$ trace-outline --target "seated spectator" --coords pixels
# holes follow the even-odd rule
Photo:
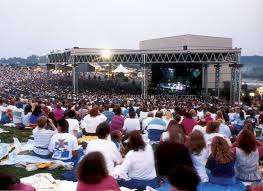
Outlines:
[[[235,163],[235,160],[231,152],[231,150],[227,142],[224,138],[216,136],[213,140],[211,146],[211,153],[207,160],[206,167],[210,172],[208,174],[209,178],[209,182],[218,185],[227,186],[236,184],[235,171],[234,167]]]
[[[113,191],[120,191],[120,189],[116,181],[113,177],[109,175],[104,157],[100,152],[91,152],[82,159],[78,166],[77,171],[78,182],[76,191],[108,191],[106,190]]]
[[[148,108],[145,106],[143,106],[141,111],[139,113],[139,118],[141,124],[142,122],[142,121],[148,117]]]
[[[149,123],[153,118],[154,116],[153,112],[148,112],[148,114],[146,118],[144,120],[143,118],[142,125],[142,130],[144,133],[147,128]]]
[[[77,137],[78,137],[78,135],[80,131],[79,125],[79,121],[76,118],[76,112],[73,110],[68,110],[67,112],[66,119],[69,125],[69,133]]]
[[[166,129],[168,126],[170,121],[173,120],[174,120],[173,117],[173,115],[171,111],[169,110],[168,109],[165,113],[164,117],[163,118],[166,123]]]
[[[60,102],[58,102],[56,107],[53,111],[55,118],[56,121],[61,120],[64,116],[64,110],[62,108],[62,103]]]
[[[196,130],[191,133],[190,138],[189,151],[190,149],[191,156],[193,163],[194,166],[200,178],[201,182],[208,182],[208,176],[206,172],[205,163],[208,157],[208,149],[207,149],[205,141],[204,136],[200,131]]]
[[[259,171],[258,160],[262,157],[263,153],[263,149],[262,144],[258,146],[255,135],[250,131],[248,129],[244,129],[240,134],[236,142],[236,148],[234,148],[236,159],[235,166],[236,172],[236,176],[239,180],[249,182],[260,182],[262,179],[261,174]]]
[[[85,116],[81,122],[81,127],[83,130],[84,135],[96,135],[96,129],[99,124],[107,120],[107,119],[104,115],[99,113],[99,110],[97,106],[94,106],[90,111],[90,113],[86,116]]]
[[[106,116],[107,120],[106,121],[110,124],[114,115],[114,113],[113,112],[109,110],[109,105],[104,105],[104,110],[102,114]]]
[[[212,114],[210,112],[206,112],[204,118],[206,122],[206,124],[211,121],[214,121],[213,117],[212,119]]]
[[[22,122],[24,126],[28,126],[30,123],[30,117],[32,114],[32,109],[31,104],[30,106],[29,104],[25,106],[24,111],[22,114]]]
[[[25,111],[22,109],[23,105],[22,102],[19,102],[15,108],[13,110],[13,123],[15,124],[17,128],[23,128],[24,126],[22,122],[22,113]]]
[[[168,176],[169,183],[171,184],[171,190],[174,191],[197,191],[200,180],[197,173],[192,168],[185,166],[178,166],[169,173]]]
[[[147,185],[155,188],[159,186],[158,182],[156,179],[156,174],[153,151],[151,145],[148,145],[144,142],[142,137],[138,131],[132,131],[129,136],[129,140],[128,144],[131,149],[126,155],[122,164],[115,167],[115,171],[120,179],[118,181],[119,185],[132,189],[145,189]]]
[[[1,120],[2,114],[6,111],[6,107],[4,106],[3,101],[4,100],[0,99],[0,122]]]
[[[111,140],[116,146],[120,153],[122,153],[123,149],[122,140],[123,136],[121,132],[121,131],[116,130],[112,132],[111,133]]]
[[[230,138],[232,135],[229,127],[225,124],[224,119],[223,121],[220,117],[217,121],[220,123],[219,129],[219,133],[221,134],[226,138]]]
[[[124,119],[125,119],[122,115],[122,111],[120,107],[118,106],[114,108],[113,111],[115,115],[113,116],[112,121],[110,126],[110,130],[111,132],[115,130],[120,130],[121,132],[123,131]]]
[[[0,185],[0,190],[11,190],[28,191],[35,191],[37,190],[33,187],[32,186],[21,183],[20,182],[18,179],[13,176],[4,172],[1,172],[0,175],[1,184]]]
[[[157,111],[155,116],[149,123],[147,128],[148,134],[148,138],[149,136],[150,141],[157,142],[159,142],[162,134],[165,130],[166,132],[166,123],[162,118],[162,113],[161,111]]]
[[[122,158],[121,155],[116,146],[112,141],[107,140],[110,133],[110,128],[107,122],[102,122],[104,123],[99,124],[96,130],[96,134],[98,137],[98,139],[97,140],[93,140],[89,142],[87,147],[86,150],[86,154],[90,153],[91,152],[98,151],[102,153],[105,159],[107,168],[110,175],[111,174],[112,175],[113,174],[114,166],[115,164],[119,164],[122,162]]]
[[[135,130],[140,131],[140,123],[138,118],[135,118],[136,114],[134,110],[130,110],[129,113],[129,118],[126,118],[124,121],[123,130],[126,135],[127,135],[131,132]]]
[[[185,134],[188,135],[191,133],[195,125],[197,125],[197,121],[196,120],[192,118],[191,114],[188,112],[187,113],[186,111],[185,116],[182,122],[183,123],[181,123],[185,131]]]
[[[54,159],[66,161],[70,161],[74,155],[76,158],[78,154],[77,149],[78,151],[78,145],[77,138],[73,135],[68,132],[69,128],[69,125],[67,121],[68,120],[62,119],[57,122],[58,128],[58,133],[53,135],[50,141],[48,149],[53,154],[52,157]]]
[[[48,149],[49,144],[51,139],[53,135],[57,133],[57,129],[54,125],[51,119],[46,118],[48,117],[42,116],[38,118],[38,126],[32,131],[34,139],[34,143],[33,152],[34,155],[43,158],[51,158],[50,153]],[[53,129],[54,130],[47,130],[45,127],[47,126],[47,122]]]
[[[162,133],[160,141],[171,141],[184,144],[185,142],[185,137],[184,132],[181,126],[179,126],[175,120],[171,120],[169,123],[168,128],[167,126],[167,131],[163,133]]]
[[[192,162],[191,157],[188,150],[183,144],[172,142],[164,142],[159,144],[155,152],[156,166],[158,174],[161,176],[161,180],[162,180],[159,188],[156,188],[157,191],[172,191],[171,185],[168,181],[168,177],[171,172],[172,174],[172,170],[179,166],[187,166],[193,170],[194,171],[196,170],[195,169]]]
[[[31,125],[37,125],[38,121],[38,118],[42,116],[43,116],[42,109],[41,111],[41,106],[39,105],[37,105],[34,109],[31,116],[30,115],[29,121]]]
[[[201,119],[199,122],[199,124],[194,126],[193,131],[197,130],[203,133],[204,136],[206,133],[206,123],[205,119]]]

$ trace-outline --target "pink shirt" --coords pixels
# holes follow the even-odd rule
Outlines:
[[[112,176],[109,176],[105,178],[99,183],[97,184],[86,184],[79,181],[77,185],[77,190],[75,191],[120,191],[120,189],[116,181]]]
[[[53,112],[54,114],[55,120],[57,121],[62,119],[64,115],[64,111],[62,109],[56,108],[56,110],[55,108]]]
[[[189,135],[192,131],[195,125],[197,125],[197,121],[193,119],[189,118],[185,118],[182,122],[181,125],[183,125],[186,135]]]

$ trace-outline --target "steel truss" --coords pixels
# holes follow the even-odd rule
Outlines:
[[[83,63],[100,63],[123,64],[127,63],[132,64],[140,64],[143,70],[142,89],[142,97],[146,98],[148,89],[149,79],[149,71],[150,73],[149,65],[154,64],[177,63],[179,64],[190,63],[202,64],[204,69],[204,85],[205,95],[208,95],[208,69],[209,65],[215,65],[216,69],[215,76],[215,82],[216,94],[219,98],[220,72],[220,67],[224,64],[229,64],[231,70],[230,103],[240,102],[240,86],[241,82],[240,59],[241,49],[229,49],[207,50],[160,50],[112,50],[112,54],[110,58],[104,59],[100,51],[78,51],[82,49],[72,49],[70,50],[66,50],[62,52],[55,52],[51,53],[47,56],[49,64],[59,64],[66,65],[70,66],[74,68]],[[76,74],[74,74],[76,70],[73,70],[73,87],[75,94],[77,91],[77,78]]]

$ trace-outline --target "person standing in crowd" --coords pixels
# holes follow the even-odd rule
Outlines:
[[[87,147],[86,150],[86,154],[90,153],[91,152],[98,151],[102,153],[105,159],[107,168],[110,175],[114,174],[113,173],[115,163],[116,164],[120,164],[122,161],[122,157],[116,146],[112,141],[108,140],[107,140],[110,133],[110,128],[108,123],[106,122],[104,122],[99,124],[96,130],[96,134],[98,137],[98,139],[97,140],[93,140],[89,142]]]
[[[116,181],[113,177],[109,175],[106,165],[105,159],[103,155],[99,152],[92,152],[88,154],[80,161],[80,162],[77,168],[77,174],[78,180],[77,187],[76,191],[108,191],[106,190],[113,191],[120,191],[120,189]]]
[[[121,130],[119,131],[123,132],[123,127],[125,118],[122,116],[122,112],[121,107],[117,106],[113,109],[114,114],[115,114],[112,119],[111,125],[110,126],[110,130],[111,132],[115,130]]]
[[[69,125],[67,121],[68,120],[62,119],[57,122],[58,128],[58,133],[54,134],[51,139],[49,145],[48,149],[52,155],[53,160],[54,159],[66,161],[72,161],[70,160],[74,157],[77,158],[78,152],[78,145],[77,138],[73,135],[68,132],[69,128]],[[78,161],[75,161],[75,165],[77,162]]]
[[[196,120],[192,118],[191,114],[188,112],[186,112],[183,120],[182,123],[181,123],[184,128],[185,132],[186,135],[190,135],[190,134],[192,131],[195,125],[197,125],[197,121]]]
[[[52,120],[44,116],[42,116],[38,118],[38,126],[32,131],[34,139],[34,143],[33,152],[34,155],[43,158],[51,158],[50,153],[50,152],[48,149],[49,144],[51,139],[53,135],[57,133],[57,129],[53,123]],[[49,130],[45,128],[47,126],[47,122],[53,129],[54,130]]]
[[[127,135],[131,132],[135,130],[140,131],[140,123],[138,118],[134,118],[136,117],[136,113],[135,113],[134,109],[130,109],[129,112],[129,117],[124,120],[123,131],[123,132]]]
[[[134,131],[129,134],[129,140],[128,144],[131,149],[126,155],[122,164],[115,167],[115,171],[120,179],[118,181],[119,185],[132,189],[145,189],[147,185],[155,188],[159,186],[156,178],[156,174],[153,151],[151,145],[146,144],[143,139],[141,135],[138,131]]]
[[[97,106],[94,106],[90,111],[88,115],[84,117],[82,121],[81,122],[81,127],[83,130],[84,135],[96,135],[96,129],[99,124],[107,120],[107,119],[104,115],[99,113],[99,110]]]

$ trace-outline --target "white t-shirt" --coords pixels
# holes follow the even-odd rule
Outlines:
[[[77,119],[73,119],[70,118],[66,119],[69,125],[69,133],[73,135],[74,135],[73,131],[79,131],[77,132],[81,131],[79,129],[79,121]]]
[[[195,154],[191,154],[191,159],[192,157],[193,164],[201,180],[201,182],[207,182],[209,181],[208,174],[207,176],[205,165],[207,161],[209,154],[208,150],[209,149],[205,148],[197,155]]]
[[[82,129],[85,128],[85,131],[88,133],[96,133],[96,129],[99,124],[107,120],[106,116],[102,114],[99,115],[95,117],[91,117],[90,115],[85,116],[81,122],[81,127]]]
[[[108,171],[110,175],[113,175],[114,165],[114,163],[118,163],[117,164],[121,163],[122,159],[121,155],[116,146],[113,142],[108,140],[102,139],[96,139],[98,140],[93,140],[89,142],[87,147],[86,150],[86,154],[97,151],[102,153],[105,159],[106,164]]]
[[[140,123],[138,118],[126,118],[124,121],[123,129],[126,133],[126,134],[131,132],[135,130],[140,130]]]
[[[223,135],[224,137],[229,138],[231,137],[231,133],[230,128],[226,125],[222,123],[221,123],[219,127],[219,133]]]
[[[0,119],[1,121],[2,114],[6,111],[6,107],[5,107],[2,105],[0,105]]]
[[[53,153],[52,158],[54,159],[63,160],[67,160],[72,158],[72,151],[77,150],[78,150],[78,145],[77,138],[73,135],[69,133],[57,133],[52,137],[48,148],[50,152],[52,152]]]
[[[147,119],[148,113],[148,112],[140,111],[140,116],[139,119],[141,123],[146,117]]]
[[[29,112],[25,115],[23,111],[22,116],[22,122],[26,127],[30,122],[29,121],[30,117],[32,114],[32,112]]]
[[[12,110],[12,111],[17,108],[16,106],[12,105],[8,105],[6,108],[7,111],[9,109]]]
[[[48,149],[49,144],[52,136],[57,133],[57,131],[47,130],[43,128],[36,127],[32,132],[33,133],[34,141],[34,146],[33,151],[37,154],[42,155],[46,155],[50,154],[49,150]]]
[[[192,131],[192,132],[196,130],[197,130],[203,133],[204,136],[206,133],[206,126],[204,126],[204,127],[199,125],[195,125]]]
[[[124,159],[123,163],[115,168],[115,172],[119,177],[124,179],[127,180],[131,179],[144,180],[151,180],[155,178],[156,177],[156,173],[154,160],[154,156],[153,151],[151,145],[147,144],[144,150],[134,151],[132,150],[128,152]]]
[[[13,111],[13,123],[16,123],[14,124],[19,123],[21,124],[22,122],[22,115],[24,111],[22,108],[15,108]]]

